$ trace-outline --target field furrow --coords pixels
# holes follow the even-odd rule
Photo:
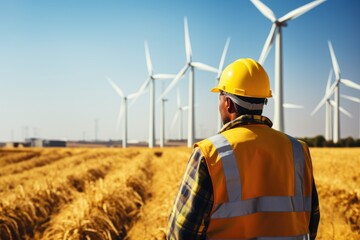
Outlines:
[[[126,156],[129,154],[119,154],[114,151],[108,157],[94,161],[88,161],[93,159],[89,157],[75,168],[66,169],[62,171],[58,171],[56,176],[52,174],[52,178],[46,177],[42,179],[33,179],[32,185],[28,184],[26,188],[20,185],[13,191],[2,197],[0,201],[0,229],[0,239],[18,239],[33,238],[38,229],[43,229],[45,224],[50,220],[53,214],[59,212],[62,207],[68,203],[72,202],[78,192],[83,192],[88,184],[106,176],[112,169],[112,165],[116,164],[125,167],[127,161],[132,161]]]
[[[151,155],[141,155],[126,163],[126,169],[121,166],[113,166],[117,168],[104,178],[90,185],[84,193],[78,195],[76,200],[67,206],[53,218],[44,232],[42,239],[56,240],[60,239],[123,239],[138,216],[141,208],[148,197],[148,187],[150,183],[152,175],[152,159]]]
[[[315,180],[318,187],[318,191],[320,204],[321,218],[319,229],[318,239],[330,240],[334,239],[360,239],[360,152],[360,148],[339,148],[335,149],[327,148],[311,148],[310,150],[312,155]]]
[[[121,152],[90,149],[91,150],[83,151],[76,150],[72,156],[65,157],[56,161],[40,167],[32,168],[26,171],[16,174],[0,177],[0,198],[2,195],[6,195],[17,187],[22,186],[25,188],[31,187],[31,185],[42,185],[47,184],[48,178],[49,180],[56,179],[57,175],[70,174],[76,174],[77,168],[84,168],[81,166],[86,166],[100,162],[108,157],[115,156],[123,156],[124,158],[128,158],[134,155],[138,154],[138,152]],[[68,170],[62,173],[64,169]]]
[[[0,167],[3,167],[9,164],[18,163],[20,162],[29,160],[42,154],[42,151],[40,150],[20,150],[22,151],[16,150],[2,150],[0,153]]]

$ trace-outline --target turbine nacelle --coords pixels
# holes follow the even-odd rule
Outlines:
[[[274,24],[278,27],[287,27],[288,26],[287,22],[281,22],[277,20],[274,22],[272,23]]]

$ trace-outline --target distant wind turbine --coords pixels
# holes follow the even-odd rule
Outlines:
[[[147,41],[145,41],[145,49],[146,61],[148,73],[148,77],[147,79],[140,88],[138,92],[140,93],[141,95],[150,84],[150,100],[149,121],[149,135],[148,146],[151,148],[155,146],[155,82],[153,81],[157,80],[172,79],[177,75],[169,74],[154,74],[153,71],[152,61],[151,60],[150,53]]]
[[[179,90],[178,88],[177,95],[177,110],[172,121],[170,129],[173,129],[177,120],[179,120],[179,129],[178,127],[179,133],[179,140],[182,140],[183,138],[182,133],[183,135],[183,111],[184,111],[188,110],[188,106],[182,106],[181,104],[181,100]]]
[[[289,12],[282,17],[277,19],[271,9],[269,8],[259,0],[250,0],[260,12],[271,21],[273,22],[272,27],[269,34],[267,38],[259,59],[259,63],[263,64],[272,46],[276,34],[275,59],[275,92],[278,96],[274,100],[275,104],[274,123],[274,128],[280,131],[284,131],[284,125],[283,102],[283,71],[282,48],[282,27],[287,26],[287,21],[292,20],[302,15],[313,8],[320,4],[326,0],[317,0],[307,4],[294,10]]]
[[[332,117],[331,114],[331,107],[330,98],[332,94],[330,91],[330,87],[333,70],[331,68],[330,70],[326,87],[325,94],[314,110],[312,111],[311,116],[312,116],[320,109],[323,104],[326,104],[325,113],[325,138],[327,141],[331,140],[332,131],[331,128]]]
[[[356,103],[359,103],[359,140],[360,138],[360,98],[358,98],[346,95],[341,95],[342,98],[349,100]]]
[[[168,86],[162,94],[160,98],[161,99],[168,94],[168,93],[186,73],[188,69],[190,69],[189,78],[189,103],[188,126],[188,139],[187,146],[191,148],[194,143],[195,135],[195,123],[194,108],[195,102],[194,97],[194,73],[195,68],[202,70],[211,72],[218,73],[218,69],[215,68],[200,62],[192,62],[192,53],[187,20],[185,16],[184,21],[185,42],[186,58],[187,60],[185,66],[178,72],[176,76],[173,80]]]
[[[117,121],[117,129],[118,127],[121,119],[124,114],[123,134],[122,141],[122,147],[125,148],[127,147],[127,104],[127,100],[133,99],[137,98],[140,93],[138,92],[125,96],[122,90],[109,78],[108,77],[108,81],[113,88],[118,94],[122,99]]]
[[[355,89],[360,90],[360,85],[350,80],[342,78],[340,68],[335,55],[332,45],[330,41],[328,41],[329,48],[332,62],[333,69],[335,73],[335,77],[336,77],[334,84],[330,87],[329,94],[335,93],[334,94],[334,99],[335,103],[334,112],[334,127],[333,138],[334,144],[338,142],[340,138],[340,129],[339,102],[339,84],[341,83],[348,87]]]
[[[331,133],[333,133],[333,142],[337,144],[338,140],[336,142],[335,137],[336,136],[335,132],[340,129],[336,129],[337,124],[335,124],[336,123],[336,119],[332,121],[331,108],[334,108],[334,118],[335,118],[337,117],[335,113],[337,108],[339,112],[340,112],[349,117],[352,118],[352,116],[347,110],[342,107],[338,106],[340,105],[336,103],[336,98],[338,98],[336,95],[336,91],[335,92],[335,100],[331,100],[331,96],[334,94],[334,90],[336,90],[338,84],[336,80],[330,87],[332,75],[332,70],[330,70],[330,71],[327,83],[325,94],[324,96],[315,108],[311,113],[312,117],[322,106],[322,105],[326,103],[326,108],[325,129],[325,139],[327,140],[331,140]],[[331,131],[331,123],[333,122],[334,123],[333,128],[333,131]],[[347,83],[351,82],[350,80],[346,80]]]

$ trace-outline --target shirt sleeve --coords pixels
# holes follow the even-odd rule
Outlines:
[[[182,239],[206,239],[206,231],[209,223],[210,213],[213,203],[213,190],[210,175],[209,175],[205,160],[199,148],[195,148],[188,162],[186,170],[184,175],[170,215],[167,230],[167,240]]]
[[[315,182],[313,179],[312,196],[312,203],[310,220],[309,229],[310,235],[310,239],[313,240],[316,238],[318,226],[320,219],[320,213],[318,196],[316,187]]]

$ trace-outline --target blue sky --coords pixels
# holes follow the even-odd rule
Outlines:
[[[110,77],[127,94],[137,91],[147,77],[144,47],[144,40],[148,41],[155,73],[177,73],[186,62],[184,42],[184,15],[188,18],[193,60],[198,61],[217,67],[227,37],[232,37],[225,65],[241,57],[258,58],[271,27],[271,22],[261,14],[251,2],[246,0],[150,1],[37,1],[0,1],[0,141],[17,140],[33,136],[54,139],[95,139],[95,121],[98,125],[98,139],[121,139],[121,128],[116,130],[116,122],[121,100],[108,83],[105,77]],[[327,41],[331,41],[344,78],[360,83],[360,2],[356,0],[329,0],[290,22],[283,30],[284,94],[285,102],[304,105],[304,109],[285,109],[285,132],[298,137],[324,135],[325,108],[320,109],[313,118],[309,115],[324,95],[327,78],[332,66]],[[218,96],[209,92],[215,83],[215,74],[195,71],[196,136],[202,138],[214,134],[216,130]],[[128,112],[128,138],[146,140],[148,135],[149,93],[140,97]],[[359,105],[341,98],[341,105],[354,115],[352,119],[341,115],[341,137],[359,137]],[[280,0],[276,1],[262,0],[279,17],[311,1],[307,0]],[[166,109],[167,137],[177,138],[177,128],[170,131],[169,127],[176,110],[176,88],[169,94]],[[274,86],[274,46],[263,64]],[[177,86],[180,90],[183,106],[188,102],[188,79],[187,74]],[[360,98],[360,92],[341,85],[339,92]],[[159,138],[160,104],[156,104],[156,138]],[[263,114],[273,119],[273,103],[271,99]],[[157,97],[170,81],[156,82]],[[184,136],[187,128],[187,114],[184,114]]]

